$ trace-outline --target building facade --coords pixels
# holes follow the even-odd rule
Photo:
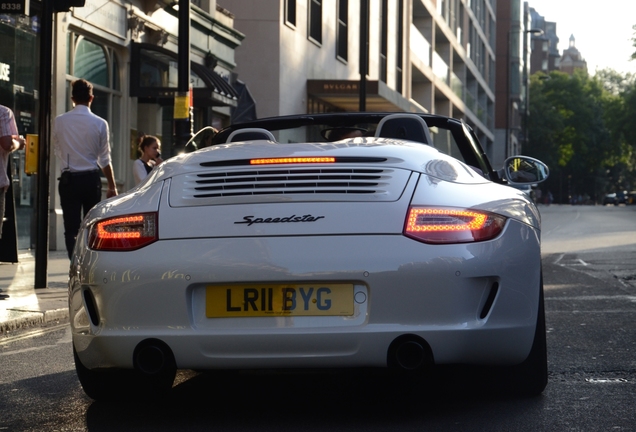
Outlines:
[[[214,0],[191,0],[190,51],[194,130],[209,124],[220,127],[230,123],[241,97],[235,85],[237,77],[251,89],[259,118],[278,115],[336,111],[357,111],[361,108],[360,85],[365,86],[364,111],[425,112],[461,118],[473,128],[491,160],[500,165],[505,154],[496,123],[495,88],[500,78],[496,73],[498,10],[496,0],[369,0],[366,18],[362,16],[364,0],[228,0],[226,5]],[[85,6],[54,14],[51,119],[71,109],[70,82],[81,77],[94,83],[96,99],[91,109],[110,123],[114,171],[120,192],[133,187],[132,164],[137,157],[136,146],[140,133],[156,135],[162,140],[162,153],[166,158],[174,154],[173,119],[174,96],[178,73],[178,2],[167,0],[86,0]],[[18,70],[37,64],[36,43],[26,49],[29,37],[36,41],[38,22],[37,0],[31,0],[36,5],[30,16],[11,24],[15,37],[13,60],[8,60],[0,47],[0,61]],[[1,96],[12,104],[25,104],[22,132],[37,133],[37,67],[32,75],[20,73],[20,80],[6,84],[11,97]],[[52,157],[50,171],[50,250],[64,249],[63,226],[56,179],[64,166]],[[30,179],[24,176],[24,190],[32,194],[22,201],[20,248],[33,247],[34,184],[26,185]],[[434,133],[435,145],[443,145],[448,138]],[[34,96],[16,96],[16,90]]]
[[[540,71],[546,74],[552,71],[559,70],[561,57],[558,47],[559,39],[556,32],[557,23],[548,21],[533,8],[530,8],[531,24],[531,29],[541,29],[542,34],[531,34],[531,42],[530,75]]]
[[[497,1],[497,46],[496,50],[497,66],[495,123],[497,148],[503,151],[495,159],[494,166],[501,166],[504,159],[512,155],[521,154],[526,135],[525,131],[526,117],[528,110],[530,64],[530,35],[540,33],[539,29],[530,28],[530,10],[527,2],[523,2],[519,0]]]
[[[163,158],[175,155],[174,119],[175,93],[177,89],[179,23],[177,2],[161,0],[86,0],[85,5],[53,14],[53,49],[51,119],[71,109],[70,82],[83,77],[94,85],[95,98],[91,110],[109,122],[113,165],[119,192],[126,191],[134,186],[132,164],[138,156],[137,145],[140,134],[156,135],[161,139]],[[208,124],[221,127],[230,123],[233,111],[239,104],[239,95],[234,87],[236,62],[234,52],[244,38],[243,34],[233,28],[233,15],[216,4],[216,0],[191,0],[190,50],[191,114],[193,130]],[[12,22],[0,16],[0,28],[3,43],[0,49],[0,64],[15,70],[7,83],[0,81],[0,102],[16,109],[20,116],[21,133],[37,133],[37,82],[39,75],[37,45],[40,3],[32,0],[30,16],[11,16]],[[35,185],[23,174],[18,174],[17,199],[19,242],[20,249],[34,247],[34,222]],[[62,215],[57,192],[57,178],[64,167],[51,153],[50,174],[49,249],[64,249]],[[16,162],[15,173],[23,173],[24,163]]]
[[[36,14],[0,14],[0,104],[11,108],[14,112],[19,133],[24,136],[37,133],[38,121],[37,110],[39,78],[38,45],[40,23]],[[11,153],[9,166],[13,187],[7,195],[7,207],[5,215],[7,221],[3,226],[3,235],[0,241],[1,254],[10,249],[15,250],[15,236],[28,238],[32,229],[32,222],[30,216],[35,200],[35,180],[22,169],[25,165],[26,151],[20,151]],[[31,6],[32,12],[37,12],[37,6]],[[22,222],[16,225],[16,219]],[[13,256],[15,251],[8,255]]]
[[[392,111],[425,112],[462,118],[471,125],[489,154],[494,155],[495,9],[493,0],[368,0],[368,16],[363,16],[363,1],[333,0],[283,0],[263,2],[248,0],[231,0],[235,28],[247,36],[236,50],[237,72],[250,88],[256,102],[258,117],[332,111],[357,111],[361,108],[360,85],[366,85],[364,110],[369,111]],[[369,54],[361,56],[360,46],[364,46]],[[364,37],[365,19],[368,24],[368,37]],[[446,138],[435,136],[438,141]]]
[[[587,72],[587,63],[584,58],[580,52],[576,47],[575,38],[572,34],[569,39],[569,44],[567,49],[564,49],[560,60],[559,70],[572,76],[575,70],[582,70]]]

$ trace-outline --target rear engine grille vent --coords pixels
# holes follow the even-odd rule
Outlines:
[[[202,206],[249,203],[292,202],[385,202],[399,200],[412,175],[411,171],[389,167],[376,167],[367,165],[309,166],[290,165],[271,167],[240,167],[225,168],[217,167],[175,176],[171,179],[169,202],[172,207]]]
[[[308,195],[323,194],[374,194],[382,191],[389,177],[384,169],[354,168],[304,168],[261,170],[232,171],[197,174],[190,187],[193,198],[209,198],[243,196],[300,194]]]

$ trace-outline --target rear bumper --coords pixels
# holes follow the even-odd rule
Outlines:
[[[149,338],[159,339],[168,345],[174,354],[178,368],[202,370],[213,369],[328,368],[366,367],[386,367],[389,348],[392,342],[403,335],[415,335],[425,340],[432,349],[434,364],[518,364],[527,357],[534,334],[535,326],[491,329],[447,329],[439,330],[419,327],[394,325],[390,326],[368,326],[362,331],[342,331],[307,333],[286,331],[275,334],[204,334],[189,332],[147,332],[121,335],[112,333],[107,336],[74,335],[74,342],[82,363],[89,368],[133,368],[133,350],[142,341]]]
[[[345,367],[382,367],[387,365],[387,350],[393,339],[406,334],[418,335],[429,344],[436,364],[517,364],[528,356],[534,335],[539,301],[540,275],[540,252],[537,232],[526,225],[511,221],[499,238],[488,242],[454,245],[427,245],[399,236],[338,236],[208,239],[160,241],[138,251],[124,253],[87,251],[78,258],[80,263],[71,279],[70,310],[74,344],[82,363],[88,368],[107,367],[132,368],[133,352],[138,343],[149,338],[163,340],[173,352],[179,368],[208,369],[222,368]],[[315,281],[352,283],[358,299],[353,316],[339,317],[205,318],[206,287],[211,284],[247,282],[300,282]],[[94,305],[92,315],[88,312],[87,297]],[[493,291],[497,293],[491,305],[487,299]]]

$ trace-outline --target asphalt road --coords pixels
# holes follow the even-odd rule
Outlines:
[[[138,402],[121,405],[94,403],[84,395],[75,376],[68,325],[63,325],[20,334],[13,339],[0,340],[0,431],[366,431],[636,431],[636,207],[585,207],[551,206],[541,208],[543,219],[543,258],[550,375],[548,387],[541,397],[517,398],[495,395],[484,396],[484,388],[465,388],[450,375],[436,387],[415,386],[405,389],[382,375],[364,374],[298,374],[278,375],[262,374],[220,376],[181,371],[169,398],[157,403]]]

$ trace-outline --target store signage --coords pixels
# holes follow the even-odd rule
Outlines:
[[[100,0],[86,0],[84,7],[78,8],[73,8],[73,16],[85,21],[121,38],[125,40],[127,33],[127,11],[126,7],[115,2]]]
[[[328,93],[350,93],[359,91],[358,82],[346,81],[326,81],[322,83],[322,88],[323,92]]]
[[[0,62],[0,81],[10,81],[10,65],[5,63]]]
[[[349,80],[309,80],[307,83],[309,93],[318,95],[322,94],[357,95],[359,92],[359,81]]]
[[[30,0],[0,0],[0,14],[19,14],[28,15],[29,13]]]

